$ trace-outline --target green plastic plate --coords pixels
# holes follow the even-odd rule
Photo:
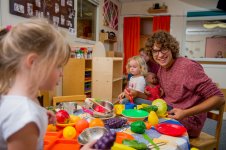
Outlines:
[[[148,116],[148,112],[142,110],[132,109],[125,109],[124,111],[123,109],[122,115],[126,117],[139,118],[143,118]]]

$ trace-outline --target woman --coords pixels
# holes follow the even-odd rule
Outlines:
[[[198,137],[203,127],[204,123],[206,119],[206,112],[207,112],[222,105],[225,101],[222,93],[212,81],[205,73],[201,65],[196,62],[183,57],[179,57],[179,44],[174,37],[172,37],[168,32],[160,31],[155,33],[147,40],[146,47],[149,52],[150,50],[150,58],[160,65],[160,68],[157,75],[159,79],[160,84],[165,94],[164,99],[168,105],[174,108],[168,112],[168,117],[178,120],[187,128],[188,133],[190,137]],[[141,93],[138,94],[141,95]]]

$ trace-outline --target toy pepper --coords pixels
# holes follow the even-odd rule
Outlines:
[[[136,121],[130,124],[131,130],[132,131],[135,133],[143,134],[145,132],[146,126],[144,122],[139,120],[140,121]]]
[[[141,142],[139,142],[136,140],[128,140],[127,139],[123,140],[123,141],[122,145],[123,144],[136,149],[139,150],[146,150],[147,148],[146,144]]]

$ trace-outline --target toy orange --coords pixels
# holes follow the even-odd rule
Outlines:
[[[75,125],[76,130],[79,134],[80,133],[85,129],[89,127],[89,124],[87,120],[83,119],[80,120],[79,119]]]
[[[104,123],[101,119],[97,118],[93,119],[92,119],[89,124],[89,127],[96,127],[97,126],[104,127]]]
[[[57,129],[55,125],[51,124],[48,124],[47,129],[48,132],[56,132]]]
[[[70,115],[70,121],[71,123],[75,123],[79,120],[80,120],[82,119],[78,116],[72,115]]]
[[[121,142],[125,139],[132,140],[134,140],[134,137],[132,135],[122,132],[117,132],[116,134],[116,138],[115,142],[121,144],[123,143]]]
[[[76,136],[76,132],[75,128],[71,126],[68,126],[64,128],[63,131],[63,137],[69,139],[71,139],[75,137]]]

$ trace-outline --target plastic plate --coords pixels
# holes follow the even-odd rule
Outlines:
[[[157,125],[156,124],[155,128],[157,131],[163,134],[169,135],[172,136],[181,136],[186,132],[186,128],[180,125],[175,124],[163,123],[162,123]]]
[[[148,116],[148,112],[142,110],[130,109],[125,109],[124,111],[123,109],[122,115],[126,117],[135,118],[144,118]]]

